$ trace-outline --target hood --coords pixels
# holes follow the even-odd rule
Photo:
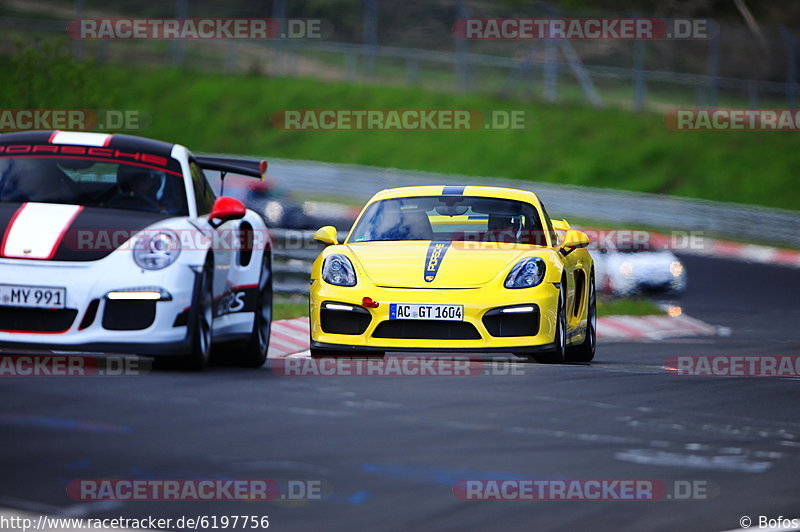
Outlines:
[[[157,222],[170,218],[175,215],[72,205],[28,202],[30,203],[0,203],[0,234],[2,238],[0,245],[0,257],[4,258],[82,262],[100,260],[127,242],[131,236]]]
[[[482,247],[476,250],[478,243],[423,241],[393,241],[389,242],[371,242],[348,244],[347,246],[363,270],[372,282],[378,286],[408,288],[470,288],[485,285],[507,268],[511,267],[525,253],[536,248],[526,245],[505,245],[501,248],[491,247]]]

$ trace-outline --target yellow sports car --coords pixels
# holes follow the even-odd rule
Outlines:
[[[338,245],[336,228],[328,226],[317,231],[314,238],[328,245],[317,258],[312,268],[310,298],[311,356],[362,355],[380,356],[387,351],[419,351],[507,352],[541,362],[591,361],[595,353],[596,322],[594,269],[586,235],[570,228],[566,221],[552,221],[534,193],[515,189],[478,186],[424,186],[389,189],[377,193],[365,206],[344,243]]]

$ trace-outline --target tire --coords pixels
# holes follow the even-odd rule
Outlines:
[[[210,358],[213,338],[213,263],[209,257],[197,281],[190,311],[189,332],[191,336],[191,345],[189,353],[174,362],[182,369],[196,371],[202,371],[208,366]]]
[[[582,343],[567,349],[566,357],[568,362],[588,362],[592,361],[595,355],[596,347],[596,294],[594,278],[592,274],[588,297],[587,324],[586,337]]]
[[[271,258],[267,249],[262,260],[253,324],[253,329],[247,342],[237,349],[238,353],[234,360],[236,364],[241,367],[257,368],[262,367],[267,358],[270,337],[272,318],[273,286],[273,280],[271,264]]]
[[[557,315],[557,321],[556,330],[554,336],[554,347],[552,352],[532,355],[532,358],[539,363],[562,363],[565,361],[566,343],[566,319],[565,284],[562,279],[562,288],[560,291]]]

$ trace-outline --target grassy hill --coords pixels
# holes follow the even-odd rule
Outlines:
[[[797,209],[800,204],[800,189],[797,177],[800,170],[800,143],[794,132],[678,132],[667,130],[660,115],[511,101],[487,97],[430,92],[412,88],[325,83],[318,80],[204,73],[152,67],[102,67],[72,64],[57,49],[46,46],[41,52],[21,51],[14,59],[0,58],[0,66],[7,79],[0,87],[2,108],[101,108],[137,110],[145,115],[142,130],[132,133],[183,143],[196,151],[226,152],[360,164],[440,172],[450,172],[633,190]],[[269,118],[283,109],[331,109],[430,109],[525,110],[526,128],[519,130],[431,131],[285,131],[274,128]]]

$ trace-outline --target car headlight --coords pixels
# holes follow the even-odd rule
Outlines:
[[[683,274],[684,270],[683,266],[681,262],[676,260],[671,263],[669,269],[671,274],[675,277],[679,277]]]
[[[165,268],[175,262],[180,254],[181,248],[180,241],[177,234],[171,231],[161,230],[163,231],[150,232],[138,237],[134,245],[133,254],[133,258],[136,264],[144,269],[151,270],[157,270]]]
[[[631,277],[633,274],[633,266],[630,262],[626,261],[620,264],[619,270],[622,275],[626,277]]]
[[[322,279],[330,284],[340,286],[355,286],[356,282],[356,276],[355,271],[351,262],[346,256],[339,254],[332,254],[325,259],[322,269]]]
[[[540,284],[544,278],[546,267],[544,260],[538,257],[527,258],[521,261],[514,266],[509,273],[505,281],[505,287],[510,289],[527,288],[534,287]]]

